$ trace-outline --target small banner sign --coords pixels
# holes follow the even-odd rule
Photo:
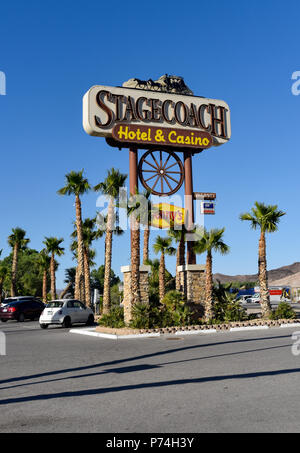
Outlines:
[[[202,202],[201,205],[201,214],[209,214],[214,215],[215,213],[215,204],[212,202]]]
[[[183,208],[172,205],[165,203],[161,203],[153,205],[154,213],[152,219],[152,226],[163,229],[165,228],[169,228],[175,225],[184,225],[184,217],[185,209]]]
[[[190,130],[141,126],[123,123],[122,124],[118,124],[113,128],[112,133],[113,138],[118,142],[152,145],[176,146],[177,147],[207,149],[214,145],[212,137],[209,133],[194,130]]]
[[[202,192],[194,192],[193,195],[194,199],[197,200],[204,200],[211,201],[216,199],[216,193]]]

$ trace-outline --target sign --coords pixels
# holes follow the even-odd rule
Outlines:
[[[201,214],[210,214],[214,215],[215,213],[215,206],[213,202],[203,202],[202,201],[200,210]]]
[[[209,200],[207,201],[215,200],[216,198],[216,193],[197,192],[194,192],[193,195],[194,199],[197,200]]]
[[[185,209],[183,208],[172,205],[165,203],[161,203],[159,204],[154,204],[153,206],[154,210],[154,214],[152,216],[152,226],[163,229],[164,228],[169,228],[175,225],[184,225],[184,219]]]
[[[145,145],[153,144],[156,145],[197,148],[207,149],[213,145],[213,140],[211,135],[206,132],[177,129],[130,125],[122,123],[115,126],[112,131],[112,135],[115,140],[119,142],[134,143]]]
[[[146,126],[146,128],[169,128],[171,135],[168,140],[177,140],[171,144],[175,147],[185,145],[181,143],[184,138],[177,139],[184,135],[181,131],[185,130],[191,141],[193,133],[194,137],[203,139],[209,135],[213,137],[213,146],[217,146],[229,141],[231,136],[230,115],[230,109],[226,102],[202,97],[144,90],[131,88],[102,86],[93,86],[83,97],[83,128],[89,135],[112,138],[114,126],[125,124],[129,126],[136,125],[140,127],[141,134],[143,133],[140,126]],[[204,136],[196,134],[195,131],[209,134]],[[137,133],[137,129],[128,129],[128,133],[133,132]],[[194,146],[204,147],[200,143]],[[181,130],[174,134],[177,129]],[[115,132],[120,131],[120,127]]]

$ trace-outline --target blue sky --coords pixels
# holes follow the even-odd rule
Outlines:
[[[131,77],[156,79],[165,73],[181,75],[195,94],[225,100],[231,108],[232,139],[228,144],[205,151],[194,159],[194,191],[216,191],[218,198],[215,216],[207,218],[206,227],[226,227],[225,241],[231,246],[231,254],[225,257],[215,256],[214,271],[228,274],[255,273],[257,269],[258,234],[237,219],[240,213],[249,210],[256,200],[277,205],[288,213],[283,219],[278,232],[268,237],[268,266],[273,268],[299,261],[299,246],[298,233],[300,221],[298,202],[299,187],[300,98],[291,94],[292,72],[300,70],[299,53],[299,20],[300,6],[298,1],[256,0],[249,2],[215,0],[211,2],[201,0],[184,2],[177,1],[125,2],[17,1],[1,5],[0,26],[0,71],[5,72],[7,80],[7,96],[0,96],[0,148],[1,152],[0,229],[0,249],[9,254],[7,239],[12,227],[20,226],[26,230],[32,247],[41,250],[44,237],[52,235],[65,238],[66,255],[59,260],[58,287],[63,287],[64,269],[73,265],[69,248],[74,210],[72,198],[57,196],[56,191],[64,185],[64,175],[71,170],[84,170],[92,186],[103,180],[109,167],[115,167],[126,173],[128,168],[128,152],[109,148],[104,139],[88,136],[82,129],[82,96],[94,84],[120,85]],[[129,237],[125,235],[114,242],[113,267],[118,274],[120,266],[129,263]],[[83,197],[83,217],[95,215],[97,194],[91,193]],[[103,241],[97,243],[97,264],[103,264]],[[168,261],[170,270],[174,270],[173,261]],[[202,263],[205,257],[199,257],[197,262]]]

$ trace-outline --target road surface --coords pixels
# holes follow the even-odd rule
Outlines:
[[[166,338],[115,341],[72,334],[66,329],[54,326],[43,332],[35,322],[0,324],[0,330],[6,334],[7,344],[7,356],[0,356],[0,432],[84,432],[127,433],[156,432],[160,433],[193,432],[298,432],[300,416],[300,356],[295,356],[291,353],[292,335],[298,328],[274,329],[248,332],[207,334]]]

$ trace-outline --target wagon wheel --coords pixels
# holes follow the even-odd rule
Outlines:
[[[184,178],[184,167],[179,157],[174,153],[170,151],[154,150],[148,150],[142,157],[139,163],[139,176],[142,183],[145,188],[154,195],[165,196],[171,195],[177,192],[183,184]]]

